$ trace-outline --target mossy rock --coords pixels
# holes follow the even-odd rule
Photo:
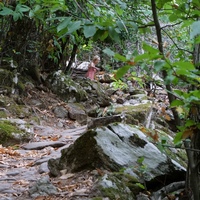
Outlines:
[[[22,133],[22,131],[14,125],[8,121],[0,121],[0,140],[3,146],[11,142],[9,141],[12,140],[13,133],[20,134]]]
[[[23,82],[19,81],[17,84],[17,86],[16,86],[19,91],[19,94],[23,94],[24,93],[26,88],[25,89],[25,84]]]
[[[5,111],[3,116],[0,115],[0,119],[1,118],[9,117],[9,114],[12,114],[12,117],[15,118],[20,118],[20,119],[22,118],[29,117],[30,113],[28,108],[27,107],[23,105],[19,105],[15,102],[14,98],[11,98],[7,96],[0,96],[0,107],[4,108],[7,112],[6,113]]]
[[[1,120],[0,123],[0,140],[2,145],[5,146],[13,145],[21,143],[22,141],[26,141],[30,140],[30,135],[17,126],[15,123],[11,123],[10,121],[6,120]]]
[[[143,190],[133,182],[130,182],[131,178],[129,180],[125,174],[121,173],[110,173],[105,175],[104,175],[94,187],[91,193],[91,196],[96,196],[96,197],[92,199],[101,199],[106,197],[110,199],[111,200],[117,200],[115,199],[122,200],[126,199],[133,200],[134,200],[136,195]],[[137,182],[135,178],[133,178],[136,182]],[[131,186],[131,189],[128,187]],[[133,189],[134,187],[134,191]]]
[[[80,84],[72,80],[72,78],[66,75],[62,72],[60,71],[58,71],[52,75],[48,80],[50,83],[52,91],[58,95],[63,99],[66,101],[70,101],[74,98],[76,102],[84,101],[87,100],[87,95],[86,91],[82,88]]]
[[[11,71],[4,69],[0,69],[0,85],[2,86],[11,87],[13,83],[13,79],[12,81],[13,78],[13,75]]]
[[[118,106],[114,108],[114,114],[118,114],[125,113],[125,121],[127,124],[131,124],[138,125],[140,123],[144,123],[146,119],[146,117],[150,110],[152,105],[151,105],[150,101],[149,103],[134,105],[128,105]]]
[[[7,116],[6,110],[0,110],[0,118],[6,118]]]

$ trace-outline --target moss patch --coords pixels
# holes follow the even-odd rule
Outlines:
[[[0,118],[6,118],[7,116],[6,112],[4,111],[0,111]]]
[[[102,182],[100,184],[100,189],[103,197],[107,197],[112,200],[116,200],[117,199],[122,200],[126,199],[133,200],[138,193],[142,191],[142,189],[138,186],[137,185],[138,181],[133,177],[133,179],[131,176],[121,173],[111,173],[113,174],[106,175],[102,178]]]
[[[131,113],[132,112],[145,112],[149,111],[149,110],[151,107],[151,103],[144,103],[146,104],[131,105],[116,107],[115,108],[115,113],[118,114],[122,113],[123,112]]]
[[[16,126],[8,121],[0,121],[0,140],[2,145],[4,146],[10,143],[10,139],[11,140],[13,139],[13,135],[11,134],[15,133],[22,134],[23,132]]]
[[[12,80],[13,76],[12,72],[8,71],[10,70],[0,69],[0,85],[3,86],[11,87],[13,82]]]

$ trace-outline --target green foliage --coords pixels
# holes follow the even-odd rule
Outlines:
[[[22,19],[22,18],[24,15],[24,13],[28,12],[30,9],[31,8],[25,5],[23,5],[19,3],[15,8],[15,10],[11,10],[13,9],[7,7],[3,7],[1,11],[0,10],[0,15],[4,16],[8,16],[10,15],[12,16],[14,21],[16,21],[20,19]]]
[[[119,79],[113,78],[114,82],[112,83],[112,87],[114,87],[116,89],[122,89],[120,90],[127,89],[128,88],[127,84],[123,82],[123,81]]]

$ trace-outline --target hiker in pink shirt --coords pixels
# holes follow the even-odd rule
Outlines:
[[[100,70],[100,69],[95,66],[96,65],[99,63],[100,59],[100,57],[98,56],[94,56],[94,57],[91,63],[89,64],[87,74],[86,72],[86,77],[92,80],[94,80],[96,72]]]

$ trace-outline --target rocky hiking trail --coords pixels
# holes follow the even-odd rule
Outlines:
[[[75,142],[81,136],[86,132],[88,128],[94,128],[100,126],[105,126],[113,122],[117,122],[121,121],[121,115],[122,109],[126,112],[127,122],[131,124],[141,125],[141,128],[145,134],[155,141],[158,141],[158,134],[151,135],[151,132],[145,131],[144,124],[149,127],[152,116],[152,112],[160,113],[163,118],[169,121],[171,120],[171,113],[166,108],[168,105],[168,101],[166,101],[166,94],[160,89],[153,111],[152,102],[152,97],[148,97],[144,92],[141,94],[136,94],[132,87],[126,95],[123,91],[113,91],[111,97],[115,105],[119,105],[115,111],[114,115],[108,115],[105,122],[102,117],[93,118],[97,121],[88,121],[87,113],[81,113],[78,109],[73,107],[71,103],[67,103],[63,101],[55,94],[44,87],[37,88],[32,86],[27,88],[25,96],[20,98],[17,96],[13,97],[15,102],[24,106],[16,116],[15,109],[9,101],[9,98],[0,102],[7,105],[1,109],[7,113],[9,120],[13,119],[18,120],[18,123],[26,123],[30,124],[30,130],[31,140],[29,141],[5,147],[0,145],[0,200],[54,200],[58,199],[77,200],[86,200],[90,199],[90,195],[93,187],[100,177],[104,177],[104,175],[109,174],[109,170],[95,167],[93,170],[84,170],[80,172],[72,173],[60,170],[62,176],[53,177],[48,167],[48,163],[49,159],[53,159],[60,158],[62,149],[65,149]],[[110,99],[100,98],[96,95],[99,90],[99,86],[97,82],[93,82],[86,87],[91,92],[92,96],[88,98],[88,101],[98,99],[94,102],[100,103],[106,99],[102,107],[102,114],[106,113],[109,107],[106,102]],[[162,121],[164,130],[169,125]],[[110,199],[106,197],[101,200],[107,200]],[[98,110],[95,106],[92,110]],[[88,108],[86,109],[90,110],[90,103]],[[82,149],[78,148],[78,152]],[[149,110],[151,111],[148,116]]]
[[[0,176],[0,200],[13,199],[33,199],[28,197],[28,193],[30,186],[42,177],[48,177],[49,171],[47,165],[47,161],[51,158],[55,158],[60,157],[60,153],[61,149],[67,147],[77,139],[85,130],[87,126],[83,126],[76,128],[67,130],[63,130],[46,126],[34,126],[34,140],[29,143],[21,145],[19,147],[16,151],[11,147],[1,147],[0,150],[1,155],[0,162]],[[61,192],[63,190],[60,188],[56,188]],[[76,189],[73,183],[72,189]],[[35,199],[46,199],[41,197]],[[66,191],[65,193],[65,199],[66,197]],[[70,189],[70,184],[68,186]]]
[[[80,135],[84,133],[87,128],[87,125],[82,126],[73,120],[58,118],[52,111],[52,106],[56,106],[65,103],[58,100],[56,96],[51,93],[41,92],[38,90],[33,91],[22,101],[32,110],[33,110],[39,119],[41,126],[33,123],[31,128],[33,136],[30,142],[6,147],[0,146],[0,200],[10,200],[46,199],[70,199],[70,196],[76,196],[81,195],[85,192],[87,187],[92,185],[89,173],[75,174],[77,175],[71,174],[69,176],[61,177],[57,180],[53,180],[53,178],[49,176],[49,171],[47,163],[50,158],[55,158],[60,157],[62,148],[66,148],[76,140]],[[38,197],[29,197],[30,188],[36,184],[38,180],[43,180],[43,177],[47,188],[44,193],[36,191]],[[49,108],[49,110],[40,108],[42,107],[37,105],[37,99],[42,100],[45,104],[45,108]],[[53,189],[57,196],[48,195]],[[69,184],[62,185],[62,180],[69,181]],[[51,180],[55,185],[55,188],[50,182]],[[76,178],[80,180],[73,181],[71,180]],[[9,118],[13,118],[11,114]]]

